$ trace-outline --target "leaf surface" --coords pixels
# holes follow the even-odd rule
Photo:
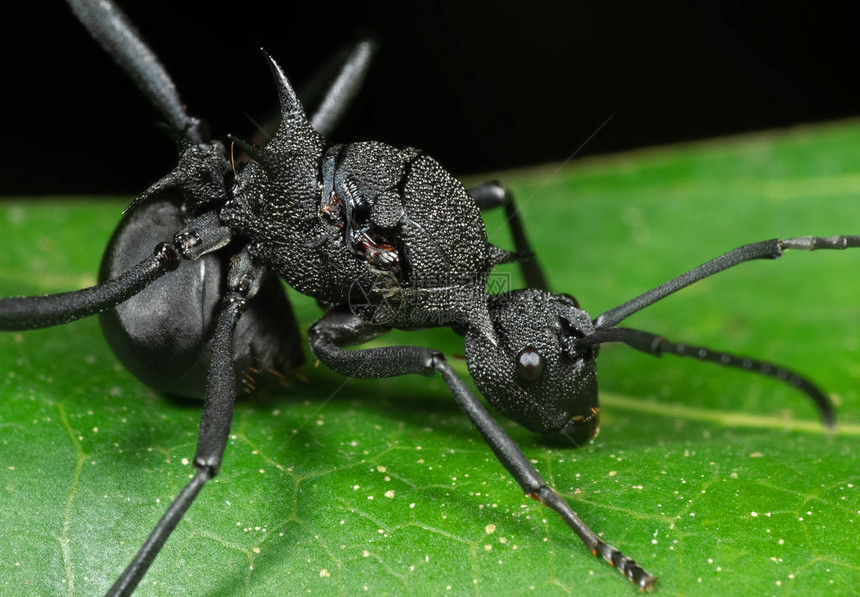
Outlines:
[[[748,263],[685,290],[624,322],[677,340],[774,361],[805,373],[830,392],[839,407],[839,428],[826,433],[805,397],[770,379],[668,356],[658,360],[619,346],[605,346],[599,359],[603,414],[601,435],[587,449],[549,449],[527,431],[507,422],[504,426],[591,528],[660,577],[660,594],[800,594],[855,591],[860,579],[860,395],[860,251],[791,252],[777,262]],[[311,361],[289,387],[270,389],[239,404],[222,472],[201,494],[144,579],[139,595],[454,594],[630,594],[635,590],[620,574],[592,556],[554,514],[523,496],[455,405],[440,379],[346,380]],[[119,574],[192,472],[200,404],[153,394],[120,367],[102,338],[95,318],[52,329],[0,335],[0,491],[0,592],[18,595],[101,594]],[[850,122],[639,152],[496,175],[515,190],[527,228],[555,291],[571,292],[594,315],[738,245],[776,237],[860,233],[860,124]],[[94,283],[100,255],[125,202],[61,198],[0,202],[0,296],[70,290]],[[462,355],[462,340],[446,330],[384,336],[384,343],[419,343]],[[319,314],[314,302],[291,291],[304,330]],[[502,214],[486,215],[491,241],[510,248]],[[463,376],[466,364],[452,358]]]

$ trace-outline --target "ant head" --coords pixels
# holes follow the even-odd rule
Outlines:
[[[595,361],[598,346],[575,346],[575,341],[595,331],[590,316],[579,308],[575,300],[567,295],[554,295],[544,291],[528,289],[490,296],[488,300],[492,332],[471,326],[466,334],[466,358],[471,375],[479,389],[490,403],[509,418],[555,442],[582,445],[596,436],[599,422],[598,392]]]

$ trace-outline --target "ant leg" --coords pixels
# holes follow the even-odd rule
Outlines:
[[[507,217],[506,221],[510,229],[513,238],[516,251],[519,256],[520,267],[528,287],[543,290],[548,290],[548,284],[541,268],[529,243],[517,208],[514,202],[512,193],[495,180],[475,186],[467,190],[479,208],[483,211],[503,206]]]
[[[90,34],[125,72],[166,121],[172,132],[194,144],[200,144],[207,140],[200,120],[189,115],[186,111],[173,82],[163,66],[124,13],[111,0],[68,0],[71,9]]]
[[[826,426],[835,427],[835,411],[832,401],[818,386],[798,373],[773,363],[711,350],[700,346],[671,342],[662,337],[642,330],[616,327],[598,330],[591,334],[575,341],[575,345],[593,345],[611,342],[622,342],[635,349],[659,357],[666,353],[684,357],[690,357],[775,378],[806,394],[813,402],[819,411]]]
[[[379,327],[363,321],[357,316],[341,311],[330,311],[309,329],[309,340],[313,353],[331,368],[344,375],[362,378],[381,378],[412,374],[432,375],[439,372],[458,404],[477,428],[497,458],[520,485],[525,494],[554,510],[577,535],[594,555],[598,555],[617,568],[640,589],[651,590],[657,579],[632,560],[602,540],[580,520],[569,505],[553,488],[549,487],[512,439],[494,419],[439,352],[427,348],[414,346],[397,346],[357,350],[344,350],[342,346],[358,342],[378,331]]]
[[[300,94],[303,102],[312,103],[318,102],[310,118],[312,127],[326,138],[332,133],[357,95],[364,81],[377,48],[376,43],[370,39],[363,39],[325,64],[309,83],[305,92]],[[319,92],[324,89],[324,93]]]
[[[264,277],[264,269],[253,263],[246,250],[232,259],[228,282],[229,288],[217,317],[211,347],[210,360],[194,465],[197,469],[195,476],[182,490],[164,514],[133,559],[107,593],[110,597],[130,595],[135,589],[162,547],[206,482],[218,474],[228,439],[232,420],[235,396],[235,372],[233,366],[233,338],[235,329],[247,301],[254,296]]]
[[[595,328],[606,329],[613,327],[634,313],[662,299],[687,286],[725,270],[745,262],[757,259],[776,259],[782,256],[785,250],[794,249],[811,251],[822,249],[841,250],[860,247],[860,236],[846,236],[816,237],[808,236],[782,240],[774,239],[742,246],[726,253],[662,284],[620,305],[606,311],[595,319]]]
[[[188,114],[173,82],[166,70],[125,14],[110,0],[67,0],[74,14],[91,35],[124,71],[165,120],[168,132],[178,144],[180,156],[179,163],[173,171],[152,185],[134,200],[124,211],[128,211],[156,194],[169,188],[181,188],[186,199],[186,208],[189,213],[197,212],[209,204],[222,204],[228,199],[223,179],[230,168],[222,144],[216,141],[210,143],[210,134],[202,120]]]
[[[28,330],[59,325],[89,316],[116,305],[138,293],[155,280],[178,266],[181,253],[173,246],[162,242],[156,247],[153,255],[116,277],[101,284],[75,291],[51,295],[4,298],[0,298],[0,331]]]
[[[178,267],[181,259],[194,259],[225,246],[232,239],[230,229],[221,225],[217,213],[213,211],[204,213],[191,221],[187,227],[176,233],[172,243],[161,243],[154,249],[154,254],[123,273],[105,282],[85,289],[52,295],[0,298],[0,331],[28,330],[59,325],[92,315],[118,304],[137,294],[155,280]]]

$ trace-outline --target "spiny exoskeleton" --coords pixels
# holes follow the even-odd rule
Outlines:
[[[468,370],[486,399],[502,414],[556,442],[582,446],[597,434],[600,415],[595,363],[600,343],[621,342],[651,354],[675,353],[772,376],[793,385],[814,400],[828,425],[835,421],[829,399],[807,379],[776,365],[670,342],[643,331],[617,327],[626,317],[686,286],[748,260],[779,257],[787,249],[841,249],[860,246],[860,236],[810,237],[766,241],[740,247],[592,319],[570,295],[551,293],[531,251],[511,195],[495,182],[467,190],[434,159],[417,150],[370,142],[330,145],[326,140],[359,85],[370,59],[371,45],[356,45],[310,119],[280,67],[266,54],[278,88],[282,121],[271,139],[261,146],[233,139],[251,160],[235,169],[223,143],[210,138],[200,120],[188,114],[166,72],[120,10],[108,0],[68,0],[77,17],[126,72],[155,107],[178,143],[178,166],[134,200],[108,246],[97,286],[60,295],[0,299],[0,330],[22,330],[57,325],[100,312],[105,335],[120,360],[145,383],[164,392],[204,397],[193,479],[182,490],[108,594],[131,594],[203,485],[218,473],[227,442],[237,390],[254,388],[259,370],[286,372],[301,361],[300,337],[279,277],[296,290],[317,299],[326,312],[308,333],[312,352],[333,369],[351,377],[376,378],[413,374],[441,375],[455,399],[526,494],[555,509],[592,552],[605,558],[641,589],[650,590],[657,580],[632,560],[605,543],[577,517],[564,499],[549,486],[438,351],[412,346],[344,350],[393,330],[447,325],[464,336]],[[514,239],[515,252],[489,245],[479,211],[504,206]],[[508,261],[521,265],[529,288],[493,295],[485,291],[491,269]]]

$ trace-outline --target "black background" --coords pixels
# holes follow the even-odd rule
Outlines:
[[[328,56],[364,32],[374,33],[382,47],[362,94],[334,140],[378,140],[421,147],[460,175],[564,160],[612,114],[618,113],[580,153],[584,155],[855,115],[860,111],[858,8],[852,5],[693,2],[688,5],[619,4],[584,2],[561,5],[521,2],[515,7],[458,3],[349,4],[248,1],[225,4],[187,0],[120,2],[166,65],[192,113],[205,117],[219,137],[228,131],[248,138],[255,130],[250,118],[263,119],[276,104],[270,76],[258,49],[262,45],[276,57],[298,88]],[[176,156],[171,143],[153,124],[157,115],[77,23],[64,3],[54,0],[4,8],[2,122],[0,194],[135,193],[168,170]]]

